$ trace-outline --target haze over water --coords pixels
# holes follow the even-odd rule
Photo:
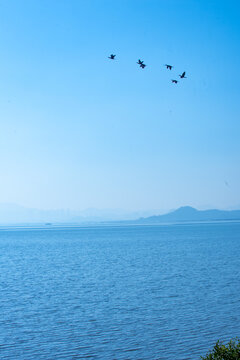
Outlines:
[[[147,359],[175,360],[198,359],[218,340],[227,340],[240,334],[240,290],[239,283],[240,223],[195,224],[154,226],[51,226],[52,223],[133,219],[160,214],[188,205],[200,209],[240,209],[240,109],[239,104],[240,82],[240,2],[236,0],[84,0],[0,0],[0,167],[0,224],[46,223],[38,227],[0,227],[0,360],[101,359],[106,360]],[[148,66],[139,68],[139,58]],[[114,60],[109,59],[109,54],[117,54]],[[170,71],[166,64],[173,65]]]
[[[219,223],[217,224],[202,224],[151,226],[97,227],[49,229],[14,229],[7,228],[0,230],[0,307],[1,311],[0,328],[0,359],[39,359],[147,359],[175,360],[197,359],[207,351],[218,339],[226,340],[239,335],[240,299],[239,285],[240,251],[240,223]]]

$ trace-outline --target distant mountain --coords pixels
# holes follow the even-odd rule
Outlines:
[[[211,210],[198,210],[189,206],[185,206],[164,215],[152,216],[145,218],[141,218],[137,220],[137,223],[146,224],[150,224],[178,222],[207,221],[236,220],[240,220],[240,210],[235,210],[229,211],[213,209]]]
[[[0,224],[34,223],[87,223],[99,223],[106,222],[111,223],[115,222],[125,224],[147,224],[170,223],[178,222],[207,221],[232,220],[240,220],[240,210],[225,211],[221,210],[209,210],[201,211],[188,206],[182,207],[163,215],[151,215],[154,214],[159,213],[157,210],[133,212],[129,212],[119,209],[101,209],[71,210],[62,209],[54,210],[43,210],[23,207],[15,204],[0,204]]]

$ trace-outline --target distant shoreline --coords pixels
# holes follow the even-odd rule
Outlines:
[[[116,228],[119,227],[165,227],[169,226],[200,225],[223,224],[235,224],[240,223],[240,219],[236,219],[230,220],[220,220],[198,221],[184,221],[163,223],[146,223],[124,222],[126,221],[118,222],[110,222],[88,223],[77,224],[71,223],[58,223],[54,224],[54,222],[51,226],[44,224],[26,224],[22,223],[16,224],[0,224],[0,231],[6,231],[10,230],[14,231],[21,230],[43,230],[45,231],[75,229],[99,228],[112,227]]]

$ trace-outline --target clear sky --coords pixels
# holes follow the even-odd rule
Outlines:
[[[0,167],[0,202],[9,202],[42,209],[59,208],[82,209],[90,207],[101,208],[121,208],[129,210],[158,209],[169,209],[188,204],[200,208],[240,208],[240,67],[240,1],[214,0],[41,0],[0,0]],[[187,78],[175,85],[170,82],[185,70]],[[140,57],[148,65],[144,70],[139,68],[136,62]],[[163,66],[167,63],[175,66],[171,72]],[[116,60],[112,61],[107,58],[111,53],[116,54]]]

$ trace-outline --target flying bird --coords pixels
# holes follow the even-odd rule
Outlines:
[[[171,80],[173,84],[174,83],[177,84],[179,82],[176,80]]]
[[[173,66],[171,65],[165,64],[166,68],[170,70],[172,70]]]
[[[111,54],[108,58],[112,60],[114,60],[116,56],[116,55]]]
[[[139,59],[137,63],[137,64],[142,65],[144,62]]]
[[[185,76],[186,72],[185,71],[180,75],[178,76],[182,79],[183,78],[187,78]]]

